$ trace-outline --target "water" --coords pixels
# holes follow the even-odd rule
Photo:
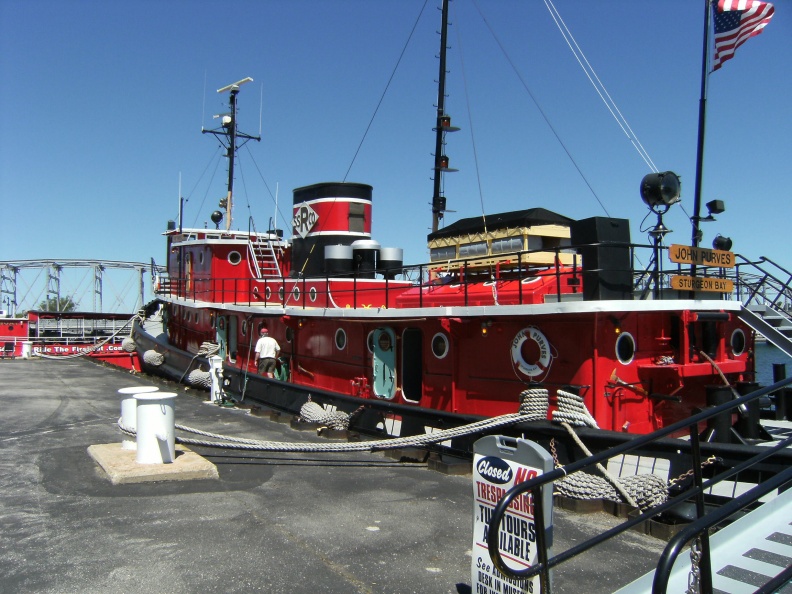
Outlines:
[[[776,347],[769,343],[757,343],[755,348],[756,356],[756,381],[762,386],[767,386],[773,384],[773,364],[777,364],[782,363],[786,365],[786,373],[787,377],[792,375],[792,359]]]

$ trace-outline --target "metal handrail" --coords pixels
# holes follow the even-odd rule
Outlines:
[[[615,536],[688,500],[691,496],[697,499],[697,514],[700,519],[704,516],[703,495],[706,489],[749,468],[770,457],[778,451],[792,443],[791,437],[773,447],[763,448],[760,453],[707,481],[703,481],[700,457],[698,453],[699,438],[697,429],[699,424],[720,415],[729,413],[791,384],[790,377],[720,405],[708,408],[701,412],[652,433],[639,436],[631,440],[583,459],[575,461],[512,487],[496,505],[489,523],[488,544],[489,553],[496,568],[506,576],[515,579],[526,579],[539,575],[542,594],[550,594],[549,570],[559,565]],[[631,452],[669,435],[676,434],[685,430],[689,431],[692,443],[694,486],[670,500],[626,521],[621,524],[549,558],[546,551],[539,551],[539,563],[523,570],[513,570],[505,564],[498,548],[498,537],[502,520],[513,499],[529,491],[534,502],[542,501],[544,488],[552,488],[552,483],[575,472],[588,468],[613,457]],[[792,477],[784,471],[776,475],[772,480],[776,487],[768,487],[768,491],[789,481]],[[535,514],[536,534],[544,533],[546,529],[541,514]],[[705,563],[709,562],[709,546],[705,539],[702,556]],[[747,505],[758,500],[765,492],[756,491],[752,500]],[[534,509],[538,511],[541,505],[536,505]]]

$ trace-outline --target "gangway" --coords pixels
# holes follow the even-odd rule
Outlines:
[[[773,592],[792,579],[792,489],[788,489],[754,510],[744,515],[710,537],[711,582],[707,587],[715,594],[733,594],[754,593],[758,587],[765,592]],[[760,491],[769,490],[792,479],[792,467],[756,489],[754,493],[747,493],[705,517],[703,522],[691,524],[670,541],[657,569],[619,590],[615,594],[647,594],[655,591],[686,592],[693,574],[702,577],[699,567],[694,574],[689,556],[681,556],[680,551],[685,542],[696,538],[699,532],[706,530],[738,511],[741,504],[749,505]],[[700,591],[708,591],[701,586]]]

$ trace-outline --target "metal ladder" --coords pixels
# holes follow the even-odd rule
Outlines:
[[[249,240],[249,251],[253,265],[253,271],[257,279],[270,278],[281,278],[281,272],[278,258],[271,239],[262,240],[257,237],[255,240]]]

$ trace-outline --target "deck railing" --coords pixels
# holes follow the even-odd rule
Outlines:
[[[469,258],[443,262],[439,261],[401,267],[397,274],[353,273],[319,277],[228,278],[162,277],[156,295],[176,297],[195,302],[217,302],[251,306],[256,305],[310,308],[346,308],[393,307],[397,296],[412,288],[417,298],[416,307],[424,307],[424,298],[440,286],[449,285],[459,287],[460,305],[468,306],[481,297],[480,292],[474,298],[472,288],[486,282],[494,286],[492,304],[519,305],[535,302],[534,292],[523,284],[540,274],[553,281],[552,287],[546,286],[540,293],[544,303],[583,298],[586,280],[599,283],[597,275],[627,273],[632,284],[624,294],[635,300],[653,299],[688,298],[691,292],[671,290],[671,276],[689,274],[686,265],[663,263],[664,255],[655,266],[654,246],[637,244],[591,244],[582,246],[522,251],[499,255],[497,263],[482,266],[482,258]],[[702,277],[713,277],[733,281],[733,294],[708,293],[706,297],[714,299],[736,299],[746,304],[762,301],[780,310],[789,311],[792,306],[792,274],[765,257],[753,263],[737,253],[738,264],[732,269],[698,266],[696,274]],[[588,248],[628,249],[630,271],[604,267],[593,270],[575,250],[584,251]],[[535,265],[537,254],[556,263],[548,265]],[[511,290],[508,298],[499,301],[497,290]],[[661,245],[660,252],[665,253],[668,248]]]

